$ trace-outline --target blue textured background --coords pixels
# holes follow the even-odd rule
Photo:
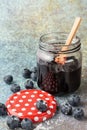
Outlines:
[[[38,46],[39,37],[43,34],[48,32],[57,31],[64,31],[69,32],[76,16],[81,16],[83,20],[79,29],[78,34],[80,36],[82,43],[83,49],[82,47],[83,57],[83,62],[82,81],[81,86],[79,90],[76,93],[80,94],[82,101],[84,105],[81,107],[85,110],[85,115],[87,115],[87,62],[87,0],[34,0],[0,0],[0,102],[1,102],[5,103],[8,97],[12,94],[10,90],[10,86],[5,84],[3,80],[4,75],[11,74],[13,75],[14,79],[14,81],[20,84],[22,89],[24,89],[24,81],[25,81],[21,74],[23,69],[26,67],[31,68],[36,65],[36,53]],[[54,118],[43,123],[40,123],[35,130],[70,130],[70,129],[77,130],[87,129],[87,120],[81,122],[77,121],[72,117],[66,117],[61,114],[57,114]],[[0,117],[0,130],[5,129],[3,130],[8,130],[8,128],[6,124],[6,118],[4,118]],[[60,98],[56,97],[60,102],[67,99],[67,95],[66,97],[62,97]]]

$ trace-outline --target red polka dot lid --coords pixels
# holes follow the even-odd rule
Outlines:
[[[50,94],[44,91],[40,90],[32,89],[33,90],[29,89],[31,90],[23,90],[14,94],[11,96],[9,98],[6,103],[8,113],[11,115],[14,115],[20,118],[21,119],[25,118],[29,118],[34,122],[40,122],[45,121],[45,120],[50,118],[55,115],[56,109],[57,104],[55,98]],[[47,111],[46,112],[42,112],[38,110],[36,106],[36,102],[40,100],[44,100],[46,103],[48,107]]]

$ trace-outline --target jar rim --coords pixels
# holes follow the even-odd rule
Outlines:
[[[80,38],[77,36],[74,37],[72,43],[69,45],[65,45],[66,40],[68,36],[68,33],[66,32],[52,32],[44,34],[40,37],[40,43],[42,44],[39,44],[39,47],[46,51],[47,51],[47,49],[52,52],[52,51],[56,51],[54,50],[51,50],[50,47],[48,48],[50,49],[46,48],[47,44],[48,46],[51,45],[52,48],[52,45],[56,44],[59,48],[60,45],[61,49],[62,47],[68,47],[69,49],[64,51],[60,51],[62,50],[60,49],[56,50],[58,54],[58,52],[61,53],[70,53],[74,51],[76,52],[76,51],[80,50],[81,47]],[[54,35],[54,39],[51,41],[49,42],[50,37],[51,38],[53,38]],[[57,41],[56,42],[52,41],[54,40],[55,40],[56,37],[57,39]],[[48,38],[48,42],[47,39],[46,38]],[[65,40],[64,38],[65,36]]]

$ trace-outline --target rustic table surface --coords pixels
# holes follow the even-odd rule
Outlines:
[[[78,34],[81,39],[82,47],[83,58],[82,65],[82,80],[81,85],[79,89],[76,93],[80,95],[82,102],[83,105],[81,106],[84,110],[85,114],[85,116],[87,116],[87,35],[87,0],[47,0],[37,0],[39,1],[33,0],[4,0],[0,0],[0,102],[5,103],[7,99],[12,93],[10,90],[10,86],[5,84],[3,80],[3,77],[8,74],[12,74],[16,83],[20,84],[21,88],[24,89],[24,84],[25,80],[22,76],[22,71],[24,68],[28,68],[32,69],[32,67],[36,66],[36,53],[38,46],[39,41],[39,37],[43,34],[47,32],[60,31],[65,32],[69,32],[76,16],[81,16],[83,20],[79,29]],[[65,116],[60,113],[56,114],[53,118],[42,123],[38,124],[35,130],[71,130],[69,129],[78,130],[87,130],[87,118],[83,121],[78,121],[76,120],[72,117]],[[7,130],[9,129],[6,124],[6,118],[8,117],[0,117],[0,130],[5,129],[3,130]],[[65,95],[67,96],[60,97],[56,97],[56,98],[58,102],[62,102],[66,100],[69,95]]]

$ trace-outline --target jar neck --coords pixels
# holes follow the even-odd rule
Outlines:
[[[40,38],[40,42],[39,47],[41,50],[57,54],[60,53],[58,54],[62,53],[66,54],[69,53],[73,53],[79,51],[81,47],[80,38],[76,36],[73,40],[71,44],[69,45],[65,45],[67,37],[68,37],[68,34],[67,33],[59,32],[55,32],[53,33],[49,33],[41,36]],[[63,51],[62,52],[62,47],[67,47],[68,49]]]

